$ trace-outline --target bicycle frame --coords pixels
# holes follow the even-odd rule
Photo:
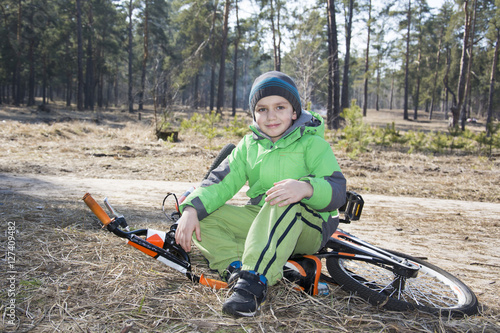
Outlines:
[[[354,259],[362,261],[368,261],[377,263],[380,266],[391,271],[399,276],[407,278],[412,278],[417,276],[419,270],[419,266],[403,258],[401,258],[389,252],[372,245],[338,228],[330,238],[323,250],[320,251],[315,255],[320,258],[325,258],[332,257]]]

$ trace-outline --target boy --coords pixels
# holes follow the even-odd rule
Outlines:
[[[291,255],[315,253],[322,247],[338,226],[338,208],[344,204],[346,196],[346,182],[330,146],[323,138],[324,124],[321,116],[302,110],[299,93],[291,77],[273,70],[260,76],[253,83],[249,101],[254,120],[251,129],[253,133],[245,136],[234,150],[183,203],[180,208],[183,213],[178,222],[176,233],[176,242],[189,252],[192,240],[208,261],[210,268],[217,270],[230,284],[234,283],[233,292],[223,305],[223,312],[236,316],[253,316],[266,297],[268,285],[274,285],[283,275],[283,268]],[[225,204],[248,182],[249,188],[247,195],[251,198],[246,206],[239,207]]]

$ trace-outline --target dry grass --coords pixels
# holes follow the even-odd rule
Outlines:
[[[342,332],[498,332],[500,328],[499,308],[487,291],[478,295],[483,307],[479,315],[463,319],[440,318],[417,312],[403,313],[389,312],[375,308],[351,296],[333,285],[328,297],[311,297],[293,290],[283,282],[272,288],[260,316],[248,319],[234,319],[220,313],[227,291],[216,291],[194,284],[165,266],[145,256],[102,229],[83,204],[69,199],[20,194],[0,185],[0,228],[7,231],[7,222],[16,222],[16,327],[7,326],[6,309],[7,292],[6,269],[0,271],[3,321],[0,322],[0,330],[24,332],[313,332],[337,331]],[[0,172],[6,174],[40,174],[98,178],[198,181],[218,151],[205,149],[204,139],[194,133],[181,135],[181,143],[158,142],[152,134],[149,114],[143,114],[142,120],[123,112],[81,113],[55,110],[48,114],[37,114],[25,109],[4,109],[0,110]],[[363,193],[499,202],[500,165],[497,159],[488,160],[472,156],[427,156],[375,151],[352,161],[338,151],[339,160],[351,188]],[[384,230],[413,230],[431,222],[425,216],[416,221],[410,216],[374,209],[365,211],[365,221],[353,227],[373,231],[380,228],[380,214],[387,214]],[[160,211],[147,210],[140,207],[127,207],[126,216],[137,227],[166,230],[168,225]],[[468,235],[479,243],[485,233],[494,248],[500,225],[478,221],[470,228],[477,231]],[[450,215],[433,219],[441,243],[461,231],[449,228],[454,223],[468,223],[465,217],[447,221]],[[478,271],[458,271],[475,290]],[[493,291],[497,291],[499,268],[493,264],[486,279],[493,279]],[[195,252],[191,257],[198,270],[206,272],[207,268],[201,256]],[[412,239],[417,247],[419,239],[430,235],[413,233],[401,239]],[[1,232],[0,244],[6,244],[7,233]],[[216,138],[216,145],[222,146],[228,138]],[[395,236],[383,232],[378,241]],[[2,247],[2,262],[6,263],[7,250]]]
[[[227,291],[214,291],[191,282],[156,261],[148,259],[112,235],[101,230],[97,223],[79,203],[34,201],[30,198],[4,194],[0,199],[5,209],[1,221],[17,221],[18,229],[22,242],[18,242],[17,255],[18,284],[16,310],[18,332],[120,332],[130,326],[130,332],[207,332],[211,331],[272,332],[376,331],[383,332],[494,332],[498,330],[499,315],[489,310],[480,315],[460,320],[436,317],[421,313],[401,313],[382,311],[350,296],[335,286],[331,286],[330,297],[311,297],[293,290],[283,282],[270,289],[268,300],[263,307],[262,315],[249,319],[234,319],[221,314],[221,307]],[[158,221],[158,216],[147,211],[129,211],[129,215],[139,220],[137,227],[166,228],[162,222],[150,223],[151,219]],[[198,269],[207,270],[196,252],[192,261],[198,262]]]
[[[342,168],[351,187],[361,193],[377,193],[389,195],[398,195],[432,198],[451,199],[470,201],[495,202],[500,203],[500,192],[498,188],[500,181],[500,160],[470,155],[438,155],[408,154],[399,152],[374,150],[372,152],[363,154],[356,160],[341,159]]]

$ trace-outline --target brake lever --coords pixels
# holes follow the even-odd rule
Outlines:
[[[123,215],[118,214],[116,210],[113,208],[109,202],[107,196],[104,200],[104,203],[107,208],[110,212],[119,222],[119,226],[125,228],[123,229],[128,232],[131,230],[130,229]]]

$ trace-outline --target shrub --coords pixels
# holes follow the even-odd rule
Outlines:
[[[450,141],[448,135],[444,133],[440,132],[433,132],[430,138],[429,147],[431,151],[439,153],[443,153],[450,145]]]
[[[184,119],[181,124],[181,129],[185,130],[187,129],[191,129],[207,138],[209,143],[208,147],[212,150],[212,140],[216,137],[222,135],[222,131],[217,127],[221,120],[221,115],[213,111],[212,112],[203,116],[197,113],[196,113],[188,120]]]
[[[239,137],[243,137],[245,135],[249,132],[249,128],[246,120],[235,115],[231,121],[229,126],[224,127],[225,131],[230,135]]]
[[[477,143],[478,141],[480,151],[485,150],[488,156],[491,156],[493,148],[500,148],[500,123],[489,123],[487,128],[487,132],[481,132],[476,138]],[[482,149],[483,147],[484,145],[484,149]]]
[[[381,145],[388,146],[392,145],[396,143],[404,143],[408,140],[404,136],[400,134],[399,130],[396,130],[394,121],[391,125],[387,124],[385,128],[378,128],[374,131],[373,136],[373,141],[377,144]]]
[[[424,151],[428,143],[428,139],[426,134],[424,132],[418,131],[417,132],[413,131],[408,131],[405,136],[406,142],[409,147],[408,153],[412,153],[416,151]]]
[[[339,140],[337,144],[340,148],[347,152],[350,157],[354,158],[361,153],[368,151],[368,146],[371,141],[371,132],[369,126],[363,123],[361,110],[359,106],[355,105],[355,102],[353,101],[350,108],[346,108],[340,115],[345,119],[346,125],[343,129]]]

